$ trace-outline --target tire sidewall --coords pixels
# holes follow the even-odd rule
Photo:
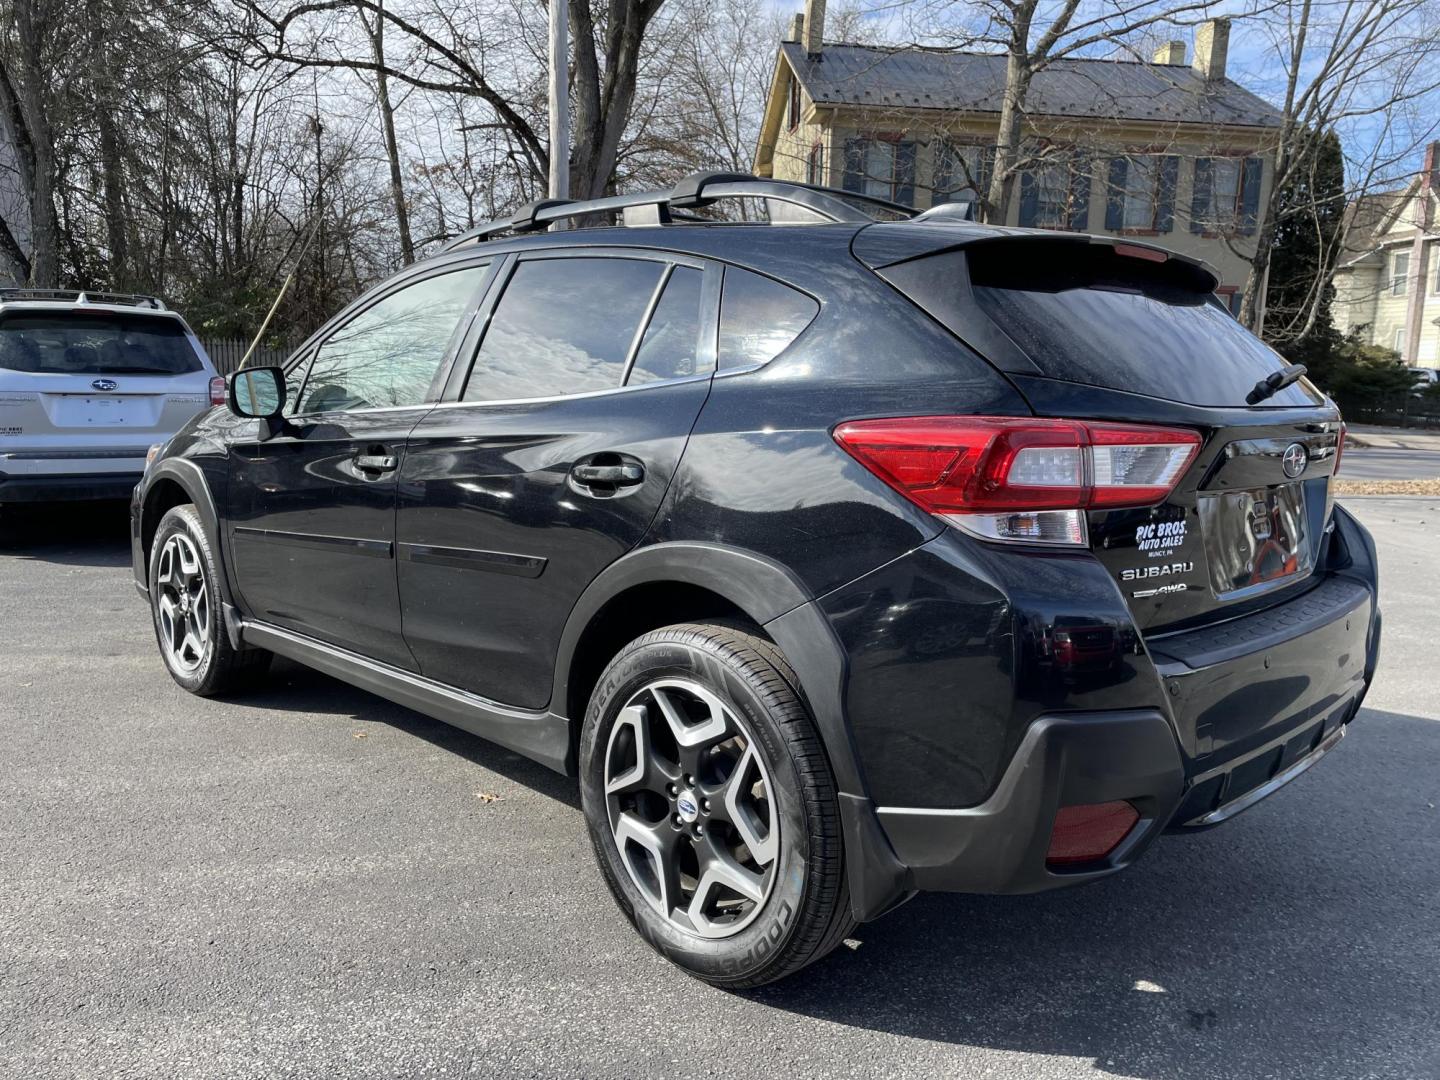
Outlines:
[[[157,529],[152,542],[148,572],[152,624],[158,648],[167,670],[176,683],[191,693],[204,693],[217,664],[221,646],[223,607],[216,578],[217,569],[206,534],[197,514],[187,505],[168,510]],[[159,615],[157,577],[161,554],[168,539],[177,533],[184,533],[195,546],[201,562],[211,610],[204,659],[193,671],[186,672],[174,666],[165,643]]]
[[[650,641],[627,649],[603,674],[588,711],[580,746],[582,801],[595,850],[609,885],[622,909],[649,943],[681,967],[707,978],[744,980],[762,969],[783,949],[799,924],[807,884],[810,832],[802,784],[778,725],[744,673],[708,650],[677,641]],[[773,798],[780,821],[781,840],[774,883],[759,915],[745,929],[725,938],[709,939],[686,933],[658,914],[634,885],[611,836],[603,773],[605,752],[615,723],[624,704],[648,682],[667,677],[690,679],[721,695],[738,716],[762,756],[774,789]]]

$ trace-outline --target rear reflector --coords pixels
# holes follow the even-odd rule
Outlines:
[[[1336,448],[1334,466],[1331,474],[1338,474],[1348,432],[1347,425],[1342,421],[1340,425]]]
[[[1064,807],[1056,813],[1046,863],[1053,865],[1071,865],[1097,861],[1112,852],[1130,832],[1139,819],[1139,814],[1130,803],[1122,801]]]
[[[878,477],[924,509],[986,539],[1069,544],[1086,544],[1084,510],[1150,506],[1167,498],[1197,454],[1201,436],[1192,430],[1030,418],[941,416],[852,421],[834,430],[836,442]]]
[[[215,375],[209,382],[209,399],[212,406],[227,404],[227,385],[224,376]]]

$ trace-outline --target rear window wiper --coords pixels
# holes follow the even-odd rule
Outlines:
[[[1295,383],[1308,372],[1304,364],[1292,364],[1278,371],[1273,372],[1257,382],[1245,398],[1248,405],[1255,405],[1269,398],[1282,389]]]

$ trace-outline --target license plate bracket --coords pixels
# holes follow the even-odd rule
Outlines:
[[[1218,599],[1234,599],[1273,587],[1278,583],[1297,579],[1313,570],[1313,546],[1310,541],[1305,485],[1298,482],[1259,488],[1199,494],[1197,504],[1209,570],[1211,590]]]

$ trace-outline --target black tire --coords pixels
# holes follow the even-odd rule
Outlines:
[[[219,589],[220,571],[210,539],[194,506],[186,503],[169,509],[160,522],[152,542],[148,575],[152,620],[161,655],[172,678],[184,689],[199,696],[219,695],[250,686],[267,670],[273,654],[265,650],[233,648],[224,627]],[[178,593],[186,593],[184,614],[174,615]],[[193,566],[196,579],[181,569],[187,562]],[[201,647],[185,646],[186,632]],[[176,578],[186,578],[183,589],[176,586]],[[204,597],[203,617],[199,598]]]
[[[648,942],[671,961],[703,981],[727,989],[746,989],[780,980],[827,954],[853,929],[835,782],[825,750],[804,702],[794,672],[774,644],[748,629],[718,624],[684,624],[656,630],[630,643],[608,664],[592,696],[581,736],[580,763],[582,800],[598,862],[618,905]],[[706,936],[677,922],[690,920],[674,906],[641,891],[626,864],[612,819],[618,798],[607,793],[607,767],[615,783],[612,737],[623,709],[669,678],[705,688],[731,711],[741,738],[724,746],[753,746],[765,769],[761,784],[733,786],[766,793],[758,804],[780,837],[768,849],[767,892],[724,936]],[[662,819],[652,829],[672,824],[689,844],[679,810],[688,791],[681,791],[668,806],[662,801],[648,803]],[[740,835],[729,823],[729,806],[718,817],[697,822],[711,825],[705,837],[693,841],[695,851],[728,832],[733,840]],[[682,785],[714,795],[721,790],[682,773]],[[690,811],[700,801],[710,814],[714,800],[695,798],[683,806]],[[659,858],[641,849],[637,866],[652,858],[658,871]],[[629,739],[636,762],[635,738],[622,726],[618,739]],[[737,891],[728,902],[742,911],[747,907]],[[724,747],[712,747],[699,753],[719,756]],[[735,846],[748,859],[748,846]],[[650,742],[663,741],[664,728]],[[669,906],[670,918],[657,909]]]

